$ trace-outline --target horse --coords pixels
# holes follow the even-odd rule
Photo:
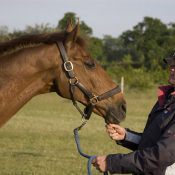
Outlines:
[[[51,33],[41,34],[29,34],[20,36],[14,39],[0,44],[0,128],[8,121],[29,101],[35,96],[41,94],[55,92],[60,96],[67,99],[73,99],[74,103],[78,102],[82,104],[92,111],[98,115],[103,117],[106,123],[118,123],[124,120],[126,116],[126,102],[123,95],[119,90],[117,93],[113,93],[111,89],[116,88],[116,84],[111,79],[105,72],[101,66],[90,55],[87,50],[88,46],[88,42],[86,38],[79,35],[79,20],[74,28],[71,20],[70,20],[65,31],[59,31]],[[97,98],[103,93],[106,97],[101,101]],[[74,91],[73,96],[70,92],[70,84]],[[91,99],[87,98],[87,93],[92,95]],[[89,107],[90,104],[94,104],[93,108]],[[61,55],[64,51],[66,55]],[[66,61],[61,57],[66,57]],[[77,84],[82,85],[78,88]],[[109,92],[111,95],[105,93]],[[63,46],[63,51],[61,49]]]

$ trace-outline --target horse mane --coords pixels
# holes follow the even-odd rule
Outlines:
[[[12,40],[6,42],[0,43],[0,55],[3,55],[14,52],[18,50],[23,48],[37,45],[42,43],[45,44],[49,44],[49,45],[53,44],[57,41],[64,41],[67,37],[69,33],[70,32],[64,31],[60,31],[62,32],[57,32],[45,34],[31,34],[23,35],[19,37]],[[78,36],[76,43],[85,49],[87,48],[88,44],[86,37]]]

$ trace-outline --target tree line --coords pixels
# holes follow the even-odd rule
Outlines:
[[[84,21],[80,21],[80,35],[84,35],[89,41],[89,52],[100,64],[105,70],[110,77],[119,84],[122,76],[125,78],[125,84],[131,88],[136,88],[142,90],[148,89],[157,84],[162,85],[167,84],[167,81],[169,73],[167,69],[168,66],[163,62],[163,58],[172,56],[175,51],[175,23],[171,22],[167,24],[162,23],[160,19],[148,17],[144,17],[143,21],[134,26],[132,30],[128,30],[123,32],[118,38],[114,38],[109,35],[104,35],[102,39],[92,36],[93,32],[93,29],[87,25]],[[26,30],[15,30],[12,32],[8,32],[8,26],[0,26],[0,42],[4,42],[15,38],[21,35],[32,33],[35,34],[53,32],[65,29],[70,18],[74,26],[75,26],[78,18],[75,13],[69,12],[65,14],[64,13],[64,17],[58,21],[58,25],[56,27],[50,26],[50,24],[44,24],[38,25],[37,23],[34,27],[30,26],[26,26]]]

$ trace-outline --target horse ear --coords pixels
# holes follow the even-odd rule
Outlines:
[[[65,41],[65,44],[74,43],[76,42],[79,31],[79,20],[78,18],[78,22],[76,26],[69,34]]]
[[[69,32],[71,32],[73,29],[72,19],[70,19],[67,25],[66,31]]]

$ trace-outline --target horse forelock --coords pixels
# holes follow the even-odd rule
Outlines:
[[[57,32],[45,34],[31,34],[23,35],[19,37],[12,40],[6,42],[0,43],[0,55],[3,55],[14,52],[20,49],[32,46],[34,47],[35,46],[42,43],[45,44],[53,44],[57,41],[64,41],[67,37],[69,33],[66,31],[60,31],[62,32]],[[88,46],[88,42],[86,38],[81,36],[78,36],[76,43],[82,47],[82,48],[86,49]]]

